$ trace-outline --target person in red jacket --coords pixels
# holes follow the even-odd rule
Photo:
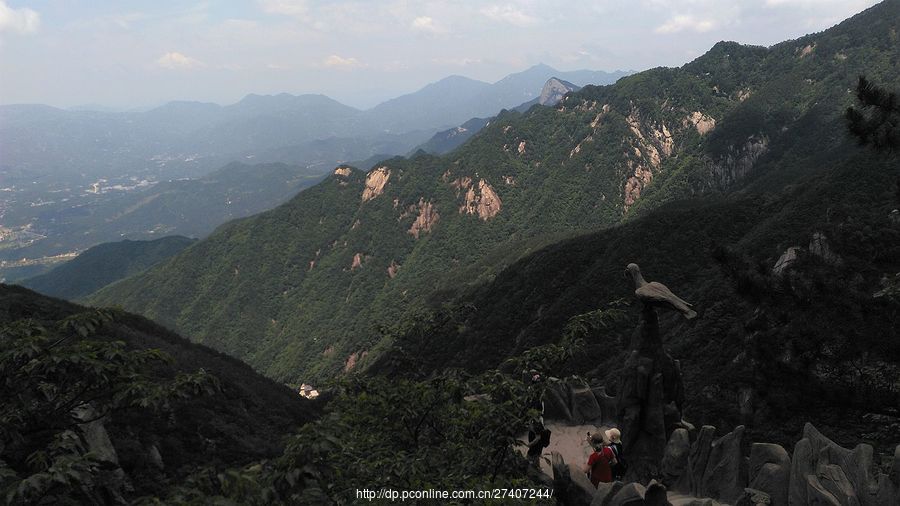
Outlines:
[[[584,470],[593,485],[597,487],[600,482],[605,482],[607,483],[612,481],[612,467],[616,462],[616,457],[609,445],[610,443],[606,438],[605,430],[594,434],[590,438],[590,442],[595,451],[590,456]]]

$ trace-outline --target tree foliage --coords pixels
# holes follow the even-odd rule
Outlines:
[[[862,145],[870,145],[878,151],[892,152],[900,147],[900,100],[895,92],[890,91],[869,81],[866,77],[860,75],[856,89],[856,96],[860,107],[849,107],[846,112],[846,118],[849,131],[857,138]]]
[[[218,380],[203,370],[190,374],[182,373],[168,381],[161,381],[150,371],[155,364],[168,362],[170,358],[158,350],[130,350],[124,342],[100,339],[95,335],[118,317],[117,311],[89,310],[50,323],[29,319],[11,322],[0,329],[0,424],[0,488],[3,500],[10,504],[37,503],[55,504],[101,502],[106,492],[102,470],[107,464],[93,451],[84,435],[84,428],[114,412],[135,409],[165,412],[171,409],[171,402],[214,392],[218,387]]]

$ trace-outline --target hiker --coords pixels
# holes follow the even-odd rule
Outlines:
[[[528,408],[537,411],[541,425],[543,425],[544,404],[543,397],[544,386],[543,383],[543,377],[535,370],[533,369],[527,373],[529,385],[528,386]]]
[[[542,421],[537,419],[531,422],[528,435],[528,445],[527,458],[532,464],[539,468],[540,464],[539,460],[542,453],[543,449],[549,446],[551,431],[545,428]]]
[[[623,481],[627,468],[626,462],[623,457],[623,447],[621,439],[621,433],[619,429],[615,428],[612,428],[605,431],[606,439],[610,442],[609,447],[612,451],[615,458],[615,463],[611,466],[612,477],[614,481]]]
[[[591,435],[589,433],[589,440],[594,451],[590,456],[584,470],[585,473],[596,488],[600,482],[607,483],[613,481],[612,471],[612,467],[616,462],[616,458],[613,450],[611,449],[609,440],[606,431],[602,431]]]

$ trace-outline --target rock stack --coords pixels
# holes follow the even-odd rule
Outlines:
[[[616,404],[618,425],[622,432],[625,454],[629,456],[629,469],[627,479],[634,481],[646,482],[661,476],[660,466],[669,436],[678,428],[684,425],[681,418],[684,395],[682,376],[679,364],[662,347],[656,310],[646,304],[642,310],[642,321],[632,340],[632,350],[623,368]]]

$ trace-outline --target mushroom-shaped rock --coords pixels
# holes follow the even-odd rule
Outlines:
[[[697,313],[691,309],[691,305],[675,295],[664,285],[658,282],[647,282],[643,278],[638,265],[634,263],[630,263],[626,268],[626,274],[630,276],[635,286],[635,296],[643,303],[647,306],[664,308],[680,312],[688,319],[696,317]]]

